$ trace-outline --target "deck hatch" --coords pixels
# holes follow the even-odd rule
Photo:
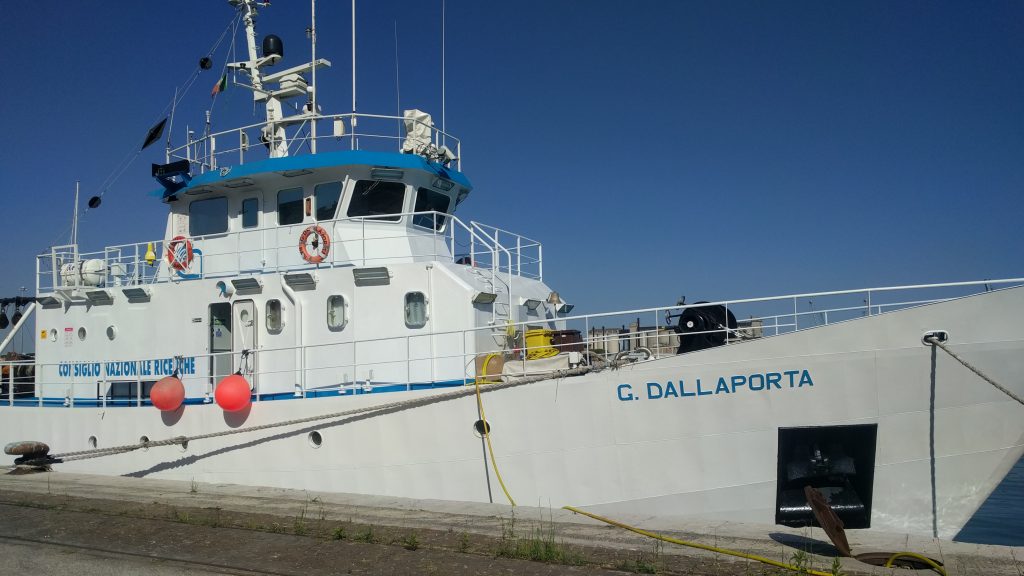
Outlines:
[[[249,277],[247,278],[242,278],[232,279],[231,283],[237,294],[250,294],[262,292],[262,282],[257,278]]]
[[[313,274],[307,273],[291,273],[284,275],[284,279],[287,284],[294,289],[302,290],[303,289],[316,289],[317,279]]]
[[[109,305],[113,303],[113,296],[108,290],[93,290],[86,292],[86,296],[91,305]]]
[[[131,288],[123,288],[122,292],[127,299],[131,303],[145,302],[150,300],[150,292],[147,288],[139,287],[135,287]]]
[[[60,305],[60,300],[52,296],[46,296],[37,298],[37,302],[44,308],[51,308],[56,307]]]
[[[353,275],[356,286],[373,286],[386,285],[390,284],[390,273],[387,267],[372,267],[368,268],[357,268],[353,269]]]

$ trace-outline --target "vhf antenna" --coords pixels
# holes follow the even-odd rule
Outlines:
[[[357,145],[356,138],[356,129],[357,123],[356,112],[357,108],[356,91],[356,1],[352,0],[351,5],[352,46],[352,127],[351,146],[354,151]]]
[[[399,40],[398,35],[397,20],[395,20],[394,25],[395,51],[396,95],[396,117],[401,118],[402,114],[401,106],[400,93],[399,57]],[[398,138],[399,146],[401,146],[402,126],[401,120],[399,120],[397,128],[398,132],[397,134]]]
[[[442,90],[442,142],[446,144],[446,130],[445,81],[446,42],[445,44],[446,36],[445,32],[446,20],[446,4],[445,0],[442,0],[442,72],[441,76]]]

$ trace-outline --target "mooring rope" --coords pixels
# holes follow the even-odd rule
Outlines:
[[[189,436],[179,436],[162,440],[141,442],[111,447],[60,453],[23,462],[23,465],[35,466],[94,458],[130,452],[141,449],[164,446],[183,445],[193,441],[253,432],[299,424],[378,412],[382,413],[405,408],[452,400],[477,394],[509,389],[550,379],[556,379],[584,374],[591,371],[592,367],[579,367],[570,369],[554,371],[496,384],[489,384],[481,390],[472,385],[456,391],[359,408],[259,425]]]
[[[1019,403],[1024,405],[1024,400],[1002,385],[962,358],[951,350],[935,336],[928,336],[923,340],[938,347],[971,371],[990,384]]]

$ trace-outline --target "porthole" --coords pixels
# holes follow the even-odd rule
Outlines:
[[[330,295],[327,300],[327,324],[330,331],[339,331],[343,329],[347,322],[346,305],[344,296],[340,295]]]
[[[96,448],[97,446],[97,438],[94,436],[90,436],[87,441],[90,448]]]
[[[405,295],[405,323],[408,328],[421,328],[425,326],[427,319],[427,311],[425,295],[421,292],[410,292]]]
[[[265,312],[266,320],[265,324],[268,332],[272,334],[280,333],[282,329],[282,309],[280,300],[274,299],[266,301]]]
[[[308,440],[311,447],[315,448],[319,448],[322,444],[323,439],[321,433],[317,431],[311,431],[308,436]]]
[[[146,446],[150,441],[150,439],[146,436],[144,435],[140,437],[139,442],[141,444],[143,444],[142,450],[144,451],[148,451],[148,446]]]
[[[112,325],[106,328],[106,335],[110,341],[114,341],[117,336],[117,328]]]
[[[473,428],[476,435],[482,438],[485,435],[490,433],[491,429],[490,423],[483,420],[478,420],[473,424]]]
[[[85,327],[80,327],[78,330],[77,335],[78,333],[78,338],[83,341],[86,339],[87,335],[87,331]]]
[[[56,342],[58,337],[57,332],[55,328],[51,328],[49,331],[49,338],[51,342]]]

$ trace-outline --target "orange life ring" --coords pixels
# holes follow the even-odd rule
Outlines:
[[[188,238],[179,235],[174,237],[168,244],[166,257],[169,264],[172,268],[179,271],[183,271],[189,268],[194,256],[192,243]],[[185,250],[182,254],[179,254],[179,249]]]
[[[311,225],[302,232],[299,239],[299,251],[305,261],[316,264],[323,262],[328,255],[330,250],[330,236],[324,228],[318,225]],[[314,237],[308,246],[307,244],[311,235]]]

